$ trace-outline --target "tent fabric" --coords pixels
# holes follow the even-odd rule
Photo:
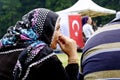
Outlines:
[[[77,2],[72,6],[71,7],[64,10],[63,10],[56,12],[57,14],[62,15],[60,14],[65,14],[68,13],[66,14],[80,13],[82,15],[88,15],[92,17],[101,16],[105,15],[114,14],[116,13],[116,10],[113,10],[102,7],[98,5],[91,0],[78,0],[78,2]]]

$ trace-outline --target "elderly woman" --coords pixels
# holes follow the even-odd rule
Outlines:
[[[77,50],[77,46],[75,41],[74,40],[64,36],[60,33],[60,23],[59,25],[60,19],[57,14],[50,10],[42,8],[38,8],[31,11],[25,15],[23,16],[22,20],[17,22],[15,26],[9,28],[7,34],[1,39],[0,44],[1,53],[0,56],[0,66],[1,64],[0,71],[0,80],[46,80],[77,80],[79,67],[78,64],[77,60],[78,60]],[[67,54],[68,58],[68,65],[64,68],[62,65],[62,64],[53,51],[56,47],[57,43],[58,43],[65,54]]]

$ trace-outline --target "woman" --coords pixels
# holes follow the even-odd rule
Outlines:
[[[92,25],[92,21],[91,17],[87,16],[83,16],[85,17],[82,17],[82,21],[83,29],[83,33],[85,37],[85,42],[89,39],[94,32]]]
[[[59,19],[57,14],[50,10],[41,8],[38,8],[31,11],[24,16],[23,16],[21,25],[23,22],[24,26],[19,26],[19,29],[23,30],[25,29],[24,35],[22,35],[22,38],[27,40],[30,44],[27,48],[23,50],[18,59],[13,72],[14,78],[14,80],[77,80],[78,70],[78,64],[77,60],[78,60],[77,50],[77,46],[74,40],[71,39],[62,35],[60,32],[60,24],[59,26],[60,19]],[[68,65],[64,68],[62,65],[62,64],[53,51],[56,47],[57,43],[58,43],[63,51],[67,54],[68,58]],[[35,34],[36,36],[29,38],[27,37],[26,33],[30,33],[28,34],[33,35]],[[34,34],[32,33],[30,32],[34,32]]]

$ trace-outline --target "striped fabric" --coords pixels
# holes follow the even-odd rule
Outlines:
[[[87,41],[83,50],[83,52],[81,60],[81,72],[84,77],[84,80],[110,80],[108,79],[116,80],[120,80],[120,24],[109,24],[111,25],[107,25],[95,32],[95,34]]]

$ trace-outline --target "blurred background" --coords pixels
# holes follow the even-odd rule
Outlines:
[[[21,20],[21,17],[26,13],[31,10],[35,8],[40,8],[38,7],[46,8],[50,9],[56,12],[57,11],[58,11],[68,8],[77,2],[79,0],[0,0],[0,38],[2,37],[5,32],[6,34],[6,29],[10,26],[14,26],[16,22],[16,21]],[[116,10],[117,11],[119,11],[120,9],[120,0],[93,0],[94,2],[103,7]],[[96,19],[97,19],[97,25],[99,26],[103,25],[107,23],[111,20],[112,20],[115,15],[111,15],[107,16],[103,16],[93,18]]]

